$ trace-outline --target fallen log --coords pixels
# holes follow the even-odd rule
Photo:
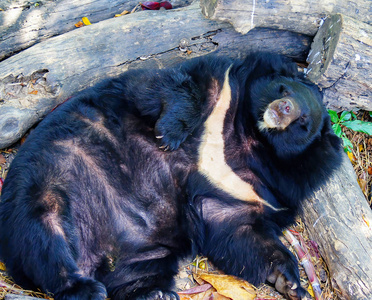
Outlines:
[[[120,1],[122,0],[102,0],[98,1],[92,0],[63,0],[51,1],[41,0],[35,1],[21,0],[0,4],[0,8],[4,11],[0,11],[0,61],[31,46],[48,38],[59,35],[76,29],[75,24],[80,21],[84,17],[88,17],[91,23],[96,23],[106,19],[112,18],[126,10],[131,11],[139,4],[139,0]],[[172,3],[175,8],[189,4],[192,0],[171,0]]]
[[[354,0],[356,1],[340,0],[317,1],[309,0],[297,0],[287,1],[283,0],[273,1],[257,1],[235,0],[201,0],[201,5],[204,15],[210,19],[230,22],[238,32],[245,33],[256,27],[267,27],[271,28],[282,29],[314,36],[317,31],[322,19],[329,15],[339,13],[352,17],[364,22],[371,24],[372,20],[370,9],[371,5],[369,0]]]
[[[356,175],[348,158],[345,154],[343,163],[329,181],[316,192],[312,198],[304,202],[302,218],[311,237],[319,246],[319,250],[329,269],[333,287],[341,299],[366,300],[372,299],[372,269],[371,265],[372,257],[372,212],[356,180]]]
[[[145,11],[107,20],[66,33],[57,37],[51,38],[0,62],[0,139],[0,149],[8,146],[16,141],[33,125],[58,104],[70,97],[78,91],[92,85],[108,76],[115,76],[130,68],[143,67],[163,67],[173,65],[189,58],[215,52],[221,54],[227,53],[232,57],[238,57],[253,49],[257,50],[261,48],[294,57],[296,60],[304,61],[310,45],[310,38],[298,34],[266,29],[259,29],[246,36],[236,33],[230,25],[205,19],[201,13],[198,3],[180,10],[158,11]],[[188,53],[179,50],[180,39],[186,40]],[[152,44],[148,43],[151,36]]]
[[[340,14],[336,14],[326,19],[316,35],[312,44],[308,59],[307,77],[324,89],[324,98],[328,107],[338,111],[347,110],[363,109],[368,111],[372,110],[372,32],[372,26],[349,17]]]

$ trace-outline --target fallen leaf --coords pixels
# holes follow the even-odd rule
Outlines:
[[[352,152],[347,152],[347,154],[349,158],[352,163],[355,161],[355,157]]]
[[[170,2],[166,1],[162,2],[160,2],[160,7],[162,7],[168,10],[168,9],[172,9],[172,4]]]
[[[307,291],[314,299],[315,297],[314,292],[311,284],[310,283],[307,289]]]
[[[256,293],[252,285],[245,281],[234,276],[228,275],[203,274],[202,274],[199,276],[204,280],[211,284],[216,289],[218,293],[233,300],[252,300],[256,297]]]
[[[4,164],[6,161],[5,157],[0,153],[0,164]]]
[[[160,2],[150,1],[147,1],[140,3],[142,10],[158,10],[161,8],[168,9],[172,9],[172,5],[170,2],[166,1]]]
[[[372,166],[369,166],[367,170],[368,174],[371,175],[372,175]]]
[[[217,292],[213,292],[211,296],[208,300],[230,300],[230,298],[228,298],[222,295]]]
[[[211,288],[212,286],[212,285],[208,283],[206,284],[200,285],[189,289],[187,290],[181,291],[177,293],[179,294],[192,294],[204,292]]]
[[[159,10],[160,8],[160,3],[158,2],[151,1],[148,1],[140,3],[141,6],[143,10]]]
[[[126,10],[125,9],[122,13],[118,14],[117,14],[113,17],[119,17],[130,13],[130,12]]]
[[[85,26],[86,25],[91,25],[91,24],[88,18],[87,17],[83,17],[82,20]]]
[[[212,289],[209,289],[204,292],[193,294],[179,294],[180,300],[199,300],[210,299],[210,298],[212,294],[215,290],[211,288]]]
[[[6,271],[6,267],[5,267],[4,263],[0,262],[0,270],[2,271]]]
[[[363,145],[361,144],[358,145],[359,152],[362,152],[364,149]]]
[[[38,91],[36,90],[29,92],[29,94],[36,95],[38,94]]]
[[[84,25],[82,21],[79,21],[79,22],[75,24],[75,27],[79,28],[83,26]]]

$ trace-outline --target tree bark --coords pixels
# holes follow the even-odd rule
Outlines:
[[[229,0],[201,0],[201,4],[202,10],[206,17],[214,20],[227,21],[233,24],[236,30],[244,34],[256,27],[266,27],[287,30],[314,36],[317,31],[322,19],[331,14],[340,13],[357,19],[364,22],[371,24],[372,20],[370,0],[357,0],[353,1],[345,0],[330,0],[324,1],[302,0],[295,0],[289,1],[285,0],[265,1]]]
[[[33,1],[24,0],[16,1],[5,1],[0,6],[4,11],[0,12],[0,61],[35,44],[48,38],[62,34],[76,29],[75,24],[80,21],[84,17],[88,17],[91,23],[96,23],[103,20],[111,18],[125,10],[130,11],[140,2],[137,0],[129,0],[125,1],[119,0],[67,0],[45,1],[47,0]],[[171,0],[174,8],[187,5],[192,0]]]
[[[0,62],[0,116],[0,149],[8,146],[16,141],[34,124],[57,105],[77,92],[109,76],[115,76],[130,68],[143,67],[165,67],[173,65],[186,59],[214,52],[221,54],[228,52],[229,56],[238,57],[253,49],[257,50],[261,49],[286,54],[304,62],[311,40],[306,36],[287,32],[265,29],[258,29],[245,36],[235,32],[229,24],[208,20],[201,14],[198,2],[196,4],[180,10],[158,11],[145,11],[107,20],[66,33],[57,37],[51,38]],[[192,53],[179,51],[179,43],[182,38],[187,40],[189,44],[187,48]]]
[[[340,299],[365,300],[372,299],[372,269],[371,265],[372,257],[372,212],[356,180],[356,175],[348,158],[345,154],[343,163],[327,183],[315,192],[314,196],[304,203],[302,217],[312,239],[318,243],[320,252],[328,266],[335,291],[339,293]]]
[[[338,111],[343,110],[353,110],[361,108],[368,111],[372,111],[372,26],[349,17],[337,14],[326,19],[324,23],[319,30],[314,39],[308,59],[309,65],[307,69],[307,77],[324,89],[324,99],[328,107]]]
[[[5,300],[40,300],[40,298],[33,297],[29,296],[19,295],[12,294],[8,294],[6,295],[5,296]]]

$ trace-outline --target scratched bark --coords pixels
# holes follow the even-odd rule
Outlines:
[[[307,69],[307,77],[324,89],[324,98],[328,107],[338,111],[345,110],[363,109],[368,111],[372,111],[372,26],[349,17],[340,14],[336,14],[326,19],[316,35],[312,44],[308,59],[309,65]]]
[[[326,184],[319,189],[304,205],[302,217],[312,239],[318,243],[321,255],[326,261],[335,290],[340,292],[340,299],[367,300],[372,299],[372,212],[356,180],[356,176],[348,157],[344,154],[344,160],[339,169]]]
[[[339,13],[352,17],[366,23],[372,24],[372,17],[371,10],[372,4],[370,0],[328,0],[324,1],[304,0],[275,0],[263,1],[253,0],[249,1],[245,0],[201,0],[201,5],[203,13],[209,18],[216,20],[227,21],[233,24],[236,30],[242,33],[246,33],[250,30],[256,27],[264,27],[282,29],[310,35],[314,36],[317,31],[322,19],[329,15]]]

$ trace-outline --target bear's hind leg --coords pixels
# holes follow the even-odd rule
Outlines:
[[[117,263],[114,271],[106,275],[102,280],[106,285],[110,298],[114,300],[125,299],[152,300],[160,299],[169,300],[178,300],[178,295],[174,292],[171,289],[174,283],[174,277],[178,271],[177,257],[171,254],[157,259],[147,259],[141,254],[143,260],[139,261],[136,259],[127,260]]]

